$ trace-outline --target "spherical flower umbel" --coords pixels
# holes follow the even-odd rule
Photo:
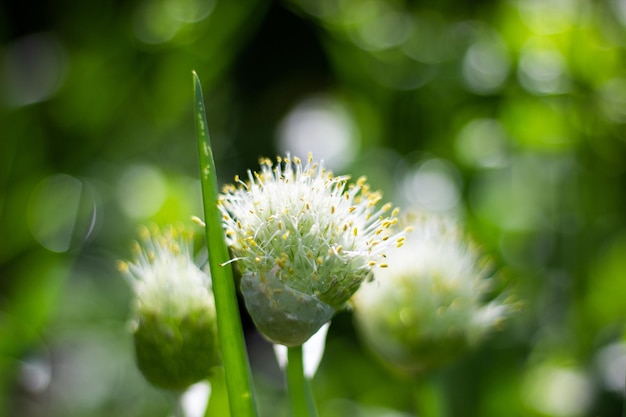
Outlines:
[[[180,228],[168,227],[162,231],[155,227],[150,230],[144,227],[140,231],[140,242],[134,246],[135,258],[132,262],[120,262],[120,268],[128,278],[134,291],[133,332],[138,367],[150,383],[161,388],[180,390],[207,377],[219,362],[216,316],[209,275],[197,266],[193,259],[193,233]]]
[[[333,316],[335,311],[342,308],[364,280],[370,277],[373,267],[387,267],[385,254],[389,248],[403,245],[404,233],[393,233],[391,228],[397,221],[398,210],[387,204],[380,206],[381,194],[370,190],[363,177],[350,184],[348,176],[335,176],[324,168],[323,163],[314,163],[311,154],[305,164],[298,158],[288,156],[284,159],[279,157],[274,165],[270,159],[261,159],[261,172],[248,172],[248,180],[244,182],[235,177],[238,187],[227,185],[219,199],[227,242],[242,273],[241,289],[249,312],[262,334],[273,342],[290,346],[301,345]]]
[[[354,315],[359,333],[371,348],[383,359],[395,367],[409,373],[423,372],[446,363],[467,347],[477,342],[490,330],[500,323],[510,312],[513,306],[501,297],[486,301],[492,282],[492,269],[487,261],[467,239],[458,225],[448,219],[433,215],[412,218],[413,231],[402,248],[389,256],[389,269],[376,271],[376,281],[362,286],[353,298]]]

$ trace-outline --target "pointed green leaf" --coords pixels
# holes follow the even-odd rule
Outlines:
[[[216,170],[211,148],[205,109],[200,81],[194,70],[193,75],[194,80],[195,118],[199,158],[207,243],[209,256],[209,261],[216,307],[220,347],[225,370],[231,415],[235,417],[255,417],[257,413],[251,381],[250,370],[236,296],[235,287],[229,255],[222,227],[222,218],[217,203],[219,194]]]

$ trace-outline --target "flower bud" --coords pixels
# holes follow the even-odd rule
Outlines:
[[[489,268],[473,246],[467,242],[459,228],[449,220],[435,216],[429,216],[412,219],[412,231],[404,246],[389,256],[389,268],[377,271],[375,281],[362,286],[353,298],[354,314],[358,332],[368,345],[384,360],[393,366],[408,373],[420,373],[447,363],[468,347],[476,343],[490,330],[502,321],[511,309],[510,305],[498,299],[487,302],[485,298],[490,290]]]
[[[219,358],[217,338],[216,316],[209,275],[198,267],[192,259],[193,233],[181,229],[167,228],[162,232],[155,228],[151,231],[144,227],[141,231],[141,244],[136,245],[136,259],[132,262],[120,264],[121,268],[129,278],[135,294],[133,317],[133,332],[138,367],[149,382],[155,386],[173,390],[182,390],[210,375],[213,367],[219,364]]]
[[[349,185],[347,176],[335,177],[319,163],[314,163],[310,155],[305,165],[298,157],[279,158],[276,166],[268,159],[261,160],[261,171],[257,173],[248,172],[248,182],[237,180],[238,187],[226,186],[218,202],[223,214],[227,242],[242,273],[241,289],[250,315],[263,335],[271,341],[288,346],[300,345],[316,332],[335,312],[343,307],[362,282],[370,277],[373,267],[385,267],[385,253],[390,247],[402,245],[403,233],[391,233],[391,227],[396,221],[397,209],[387,215],[391,208],[389,204],[378,207],[381,197],[380,193],[371,191],[364,177]]]

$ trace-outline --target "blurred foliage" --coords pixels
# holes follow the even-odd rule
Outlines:
[[[475,2],[375,0],[226,1],[222,0],[96,0],[88,2],[3,2],[0,15],[0,414],[10,416],[168,416],[174,399],[147,386],[133,365],[131,337],[126,328],[130,290],[115,268],[115,260],[125,257],[139,222],[179,222],[201,212],[192,115],[192,68],[198,72],[204,86],[215,157],[222,182],[257,166],[257,158],[289,150],[300,155],[310,149],[338,173],[364,174],[401,207],[448,213],[465,219],[474,236],[490,252],[526,309],[482,347],[432,377],[450,416],[618,416],[624,400],[626,281],[626,3],[619,0],[500,0]],[[414,394],[408,385],[378,364],[354,336],[349,311],[338,316],[330,329],[327,351],[314,385],[322,416],[410,415]],[[251,355],[263,415],[286,415],[284,384],[268,348],[246,321]],[[223,385],[215,380],[212,416],[223,412]]]

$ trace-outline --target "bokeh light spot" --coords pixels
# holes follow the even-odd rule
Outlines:
[[[353,21],[355,30],[352,33],[352,38],[357,45],[363,49],[373,51],[386,49],[400,44],[407,40],[411,32],[411,19],[409,15],[393,7],[392,3],[381,1],[367,1],[360,4],[353,12],[354,19]]]
[[[565,62],[561,54],[554,48],[538,45],[531,41],[522,50],[519,66],[518,77],[521,85],[528,91],[539,94],[555,94],[567,92],[569,87],[569,82],[566,76],[565,66]]]
[[[167,9],[162,2],[154,0],[150,1],[149,0],[139,5],[135,12],[133,24],[135,36],[141,41],[147,44],[160,44],[170,41],[178,31],[182,25],[181,21],[176,19]]]
[[[520,16],[527,26],[536,33],[543,34],[552,34],[561,32],[567,29],[573,24],[577,14],[582,12],[580,9],[578,0],[517,0]]]
[[[467,87],[471,91],[478,94],[489,94],[497,92],[506,80],[508,76],[510,68],[510,60],[506,46],[499,36],[495,33],[490,36],[486,36],[480,39],[469,47],[464,57],[462,70],[464,79]]]
[[[495,119],[482,118],[475,119],[466,124],[459,133],[456,139],[456,150],[459,157],[462,161],[471,166],[486,168],[502,167],[506,165],[508,160],[507,149],[507,135],[501,123]]]
[[[181,22],[189,23],[198,22],[208,17],[214,8],[215,4],[215,0],[165,0],[164,6],[171,16]]]
[[[372,77],[385,87],[396,90],[413,90],[422,87],[431,81],[437,74],[437,70],[435,66],[421,63],[408,58],[403,54],[393,54],[393,57],[389,56],[382,58],[372,57],[369,64],[369,71]]]
[[[401,47],[403,52],[408,56],[417,61],[428,64],[433,64],[441,62],[448,58],[452,49],[451,44],[452,42],[448,26],[442,17],[438,14],[434,12],[425,12],[419,16],[415,16],[409,38]]]
[[[587,376],[575,369],[552,365],[541,365],[529,372],[522,388],[525,402],[534,409],[547,415],[558,417],[573,417],[585,415],[593,399],[592,385]]]
[[[438,159],[429,159],[419,164],[408,172],[403,182],[403,189],[406,199],[418,208],[430,211],[445,211],[453,209],[460,202],[460,177],[456,168],[450,163],[444,160]]]
[[[121,176],[118,181],[117,192],[117,196],[120,204],[125,214],[130,217],[137,219],[146,218],[156,213],[163,206],[166,196],[166,185],[165,180],[160,172],[157,168],[147,165],[135,165],[128,168]]]
[[[609,390],[616,393],[623,393],[626,388],[626,383],[625,379],[626,371],[626,342],[615,342],[604,347],[597,352],[594,359],[600,377],[605,387]]]
[[[600,101],[600,108],[605,117],[611,121],[617,123],[626,123],[626,79],[622,78],[615,78],[603,84],[599,89],[598,93]]]
[[[58,174],[49,177],[40,182],[31,195],[28,207],[28,221],[31,234],[41,245],[53,252],[65,252],[77,245],[82,244],[92,233],[96,224],[98,209],[98,198],[93,188],[76,178],[65,174]]]
[[[278,143],[281,153],[288,151],[303,158],[311,151],[315,159],[323,159],[327,167],[333,170],[340,170],[352,161],[358,150],[359,144],[355,126],[347,108],[338,99],[325,95],[320,95],[307,98],[296,104],[279,125],[278,130]]]
[[[626,27],[626,0],[613,0],[609,2],[616,16],[619,20],[622,25]]]
[[[20,372],[20,380],[23,387],[30,392],[35,393],[40,393],[46,390],[49,386],[52,378],[51,371],[51,366],[49,362],[43,358],[36,357],[27,359],[21,363]]]
[[[3,69],[0,73],[3,74],[0,84],[2,93],[1,97],[7,107],[18,107],[43,101],[54,95],[64,81],[68,65],[67,56],[62,44],[52,33],[37,33],[18,39],[8,46],[2,64]]]

